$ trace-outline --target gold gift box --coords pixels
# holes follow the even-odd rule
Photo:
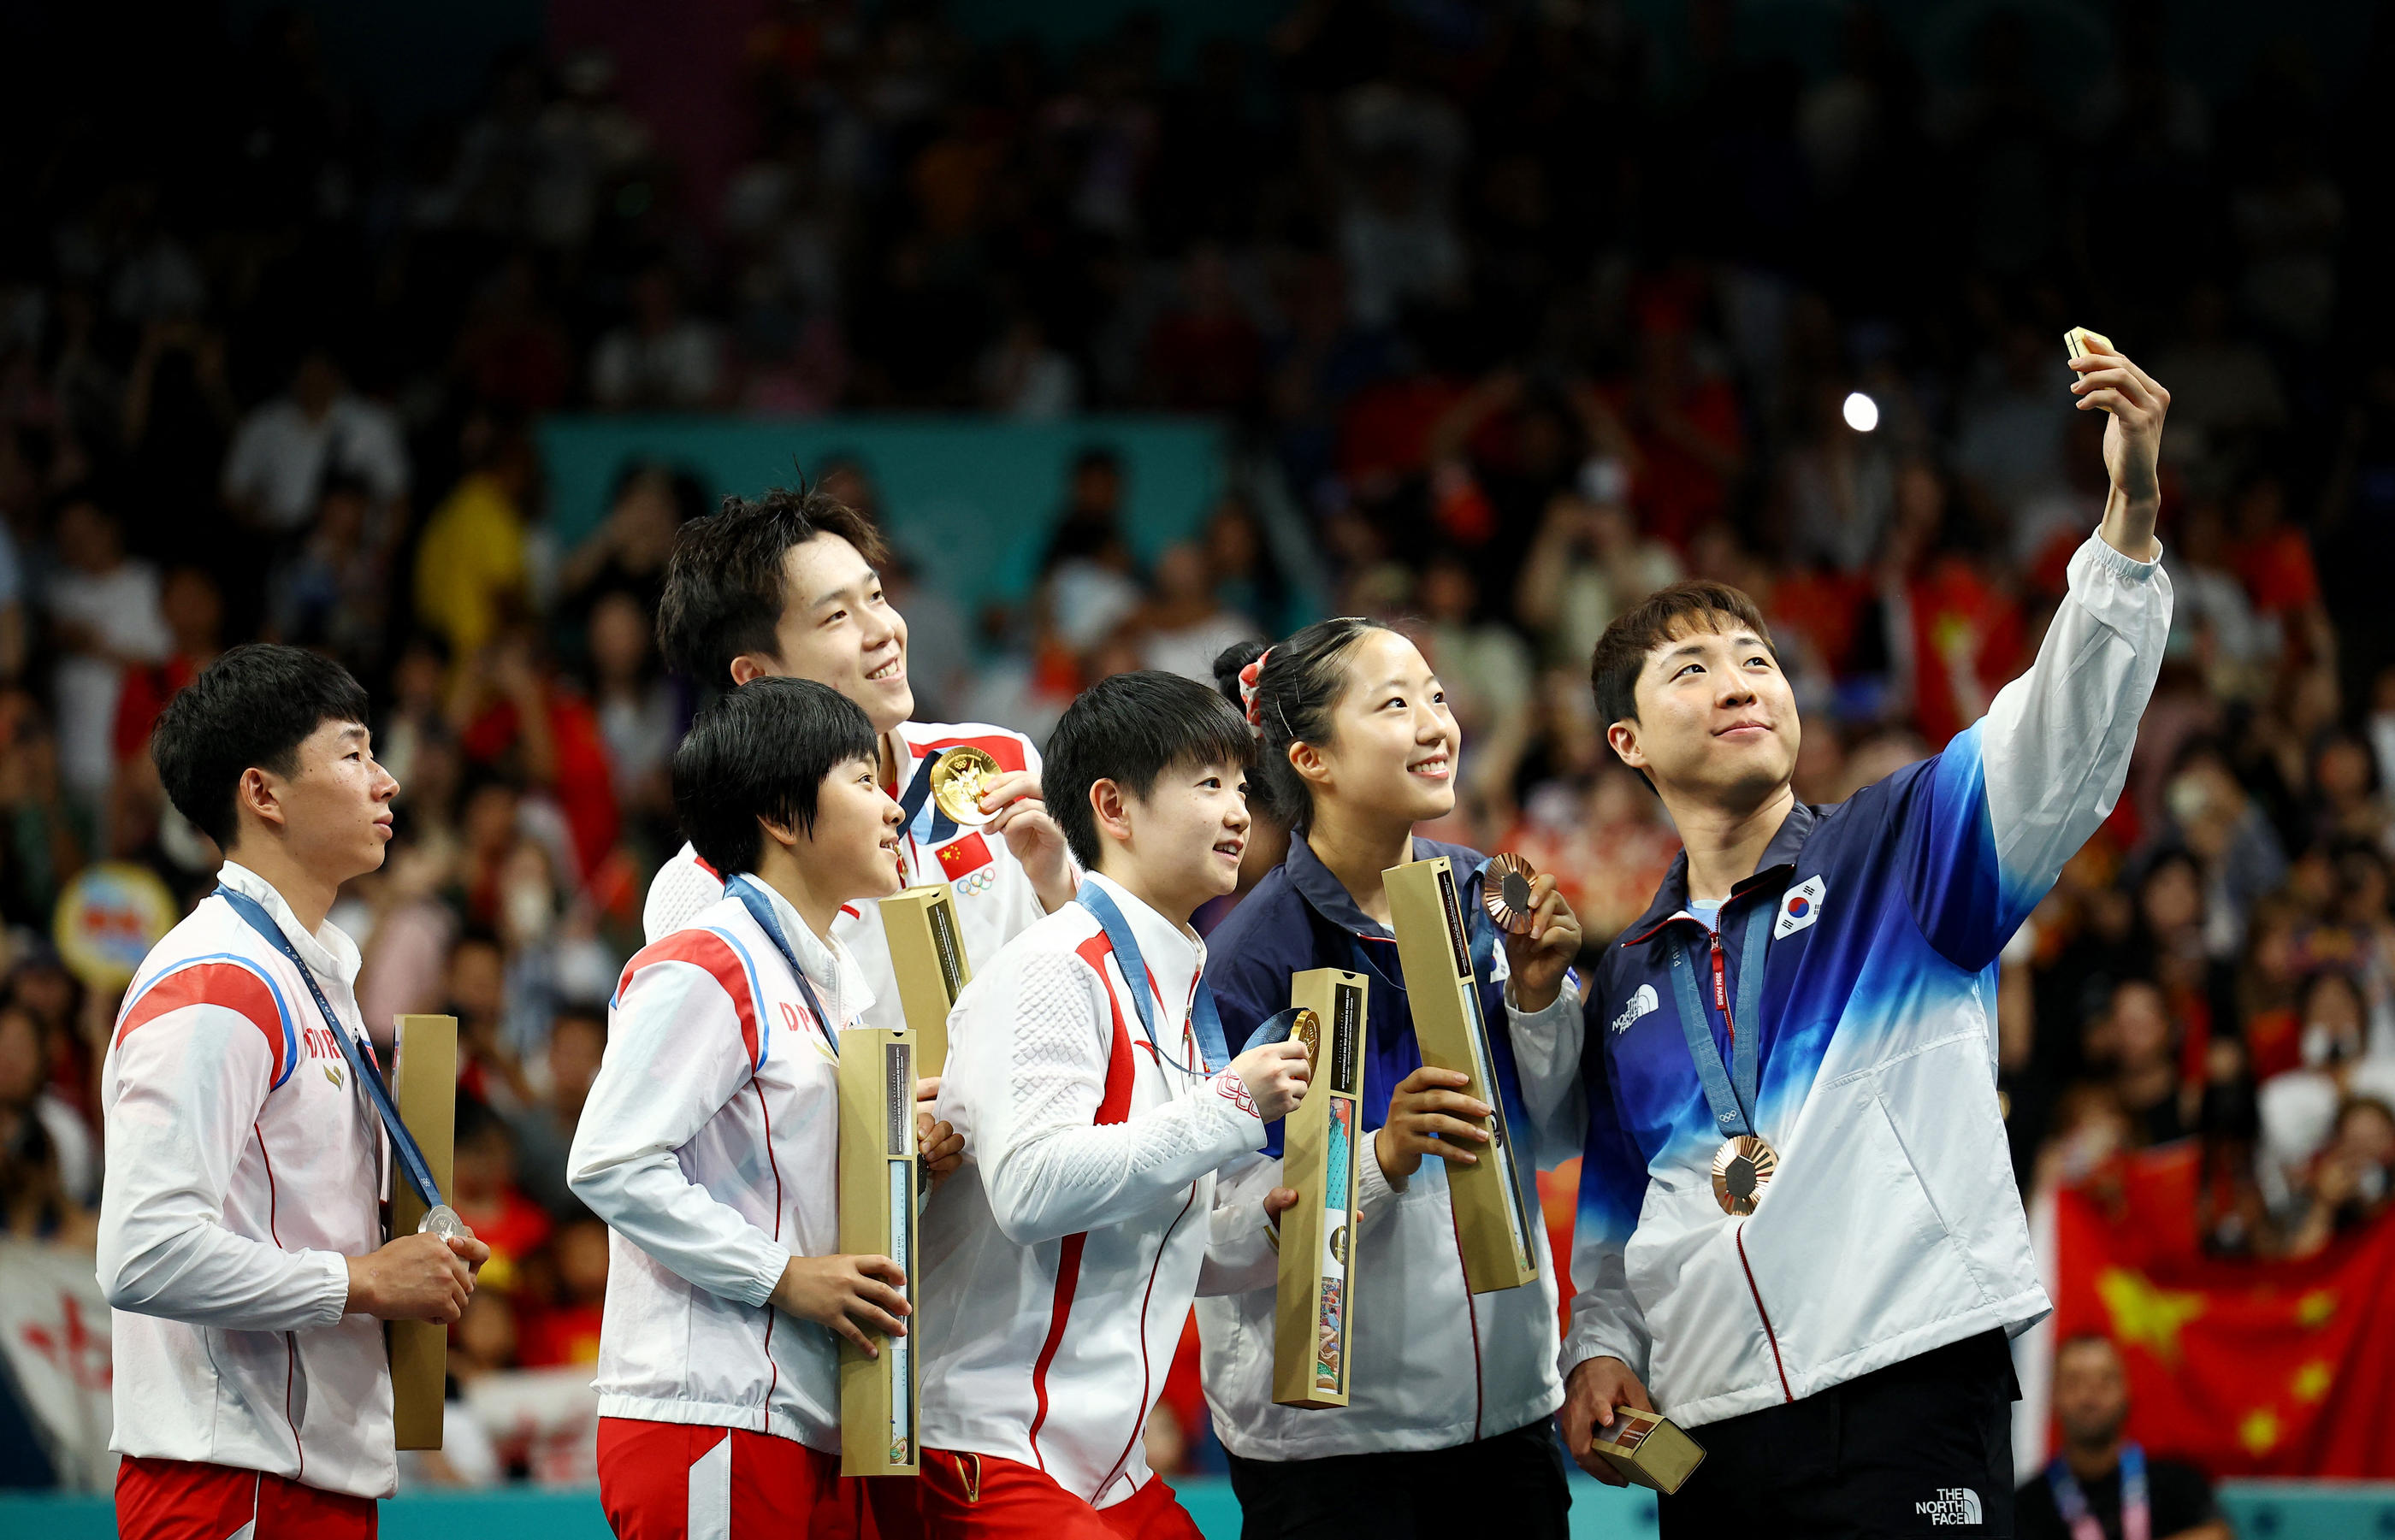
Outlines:
[[[1436,857],[1387,869],[1384,875],[1415,1036],[1424,1063],[1468,1075],[1464,1094],[1491,1106],[1489,1144],[1471,1147],[1479,1159],[1471,1165],[1447,1165],[1447,1176],[1470,1293],[1478,1294],[1522,1286],[1540,1276],[1531,1227],[1542,1221],[1528,1206],[1515,1168],[1518,1156],[1497,1086],[1455,871],[1447,857]]]
[[[948,883],[943,882],[912,887],[880,902],[880,913],[898,987],[904,1019],[914,1035],[919,1073],[927,1076],[939,1074],[945,1060],[947,1018],[957,996],[973,978]]]
[[[1706,1452],[1684,1429],[1660,1415],[1627,1407],[1616,1407],[1612,1428],[1593,1428],[1592,1447],[1617,1473],[1636,1483],[1668,1495],[1675,1493],[1704,1458]]]
[[[392,1078],[394,1104],[403,1123],[419,1146],[437,1187],[446,1194],[452,1181],[457,1077],[457,1019],[449,1016],[406,1015],[397,1018]],[[443,1447],[448,1326],[436,1321],[395,1321],[386,1323],[392,1385],[395,1447],[401,1450],[437,1450]],[[428,1209],[425,1202],[403,1177],[392,1180],[391,1233],[395,1236],[415,1235]]]
[[[840,1254],[887,1256],[905,1270],[905,1297],[919,1305],[916,1223],[915,1045],[911,1033],[895,1029],[853,1028],[839,1034],[839,1247]],[[878,1356],[869,1357],[843,1338],[840,1344],[840,1388],[843,1476],[915,1476],[920,1463],[918,1375],[912,1350],[917,1318],[908,1317],[908,1336],[883,1339]]]
[[[1310,1409],[1348,1405],[1348,1345],[1352,1338],[1359,1158],[1370,1158],[1362,1141],[1360,1097],[1365,1059],[1368,980],[1361,974],[1325,968],[1296,973],[1291,980],[1290,1004],[1313,1013],[1312,1075],[1305,1097],[1284,1123],[1282,1183],[1300,1196],[1280,1221],[1276,1323],[1274,1398],[1277,1403]]]

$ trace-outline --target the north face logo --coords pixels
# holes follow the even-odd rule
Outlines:
[[[1982,1503],[1975,1490],[1966,1488],[1939,1488],[1936,1499],[1915,1504],[1916,1516],[1927,1518],[1932,1525],[1978,1527],[1983,1523]]]
[[[1625,1032],[1636,1020],[1659,1008],[1660,1000],[1652,985],[1642,984],[1631,997],[1621,1011],[1610,1023],[1610,1030],[1616,1033]]]

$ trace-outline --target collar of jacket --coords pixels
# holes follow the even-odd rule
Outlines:
[[[1766,886],[1782,887],[1794,867],[1800,851],[1820,817],[1813,807],[1795,802],[1761,857],[1754,873],[1734,885],[1723,909],[1751,892]],[[1687,860],[1685,849],[1675,858],[1647,911],[1627,928],[1618,944],[1624,947],[1642,943],[1687,912]]]
[[[1293,835],[1284,862],[1291,887],[1323,918],[1359,937],[1393,941],[1392,932],[1362,911],[1341,881],[1313,851],[1303,834]],[[1456,864],[1466,907],[1478,902],[1473,886],[1486,862],[1478,853],[1463,846],[1448,844],[1416,836],[1412,844],[1416,861],[1446,855]]]

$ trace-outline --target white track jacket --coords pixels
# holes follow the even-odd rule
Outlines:
[[[827,1327],[789,1317],[766,1304],[791,1257],[837,1254],[837,1060],[824,1025],[814,1019],[781,953],[735,896],[721,899],[630,960],[610,1007],[610,1040],[571,1148],[571,1189],[611,1228],[611,1261],[596,1381],[601,1415],[734,1428],[778,1435],[829,1453],[840,1449],[837,1339]],[[867,1001],[859,970],[841,944],[823,945],[791,907],[760,883],[836,1031],[852,1023]]]
[[[925,1216],[920,1343],[925,1446],[999,1456],[1042,1469],[1063,1488],[1103,1509],[1129,1497],[1149,1480],[1142,1441],[1205,1268],[1215,1169],[1261,1146],[1264,1128],[1241,1082],[1226,1071],[1205,1074],[1188,1020],[1204,945],[1118,886],[1097,876],[1124,913],[1153,980],[1127,981],[1095,917],[1077,903],[1039,921],[987,962],[949,1016],[949,1057],[937,1112],[965,1137],[967,1163],[932,1199]],[[1147,1041],[1130,989],[1152,989],[1158,1044]]]
[[[113,1450],[127,1455],[210,1463],[275,1474],[326,1490],[376,1499],[395,1491],[391,1390],[380,1323],[346,1310],[349,1257],[371,1253],[384,1242],[379,1210],[385,1135],[329,1032],[348,1031],[372,1060],[353,991],[360,953],[331,923],[307,933],[274,888],[229,861],[219,880],[264,906],[308,965],[340,1021],[324,1023],[297,967],[219,898],[205,899],[148,954],[126,994],[101,1069],[106,1152],[97,1277],[113,1310]]]

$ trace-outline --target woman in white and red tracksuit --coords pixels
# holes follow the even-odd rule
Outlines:
[[[905,1272],[887,1257],[837,1256],[837,1037],[866,1003],[854,960],[830,932],[840,903],[895,891],[898,808],[875,783],[870,725],[854,704],[811,681],[774,678],[734,691],[700,716],[673,762],[677,807],[699,850],[728,877],[726,896],[632,958],[611,1005],[609,1043],[569,1158],[573,1191],[612,1227],[612,1257],[597,1378],[602,1419],[597,1446],[603,1505],[617,1536],[727,1540],[734,1535],[850,1533],[856,1524],[856,1491],[839,1481],[838,1339],[903,1333]]]
[[[1174,676],[1134,672],[1103,680],[1065,712],[1050,742],[1044,787],[1078,857],[1091,872],[1078,899],[1015,938],[982,968],[952,1010],[939,1111],[965,1139],[968,1164],[927,1208],[923,1242],[921,1533],[942,1540],[1196,1540],[1198,1531],[1145,1463],[1143,1437],[1207,1264],[1215,1168],[1253,1152],[1270,1119],[1295,1104],[1305,1075],[1303,1046],[1280,1042],[1225,1061],[1202,975],[1206,947],[1186,921],[1199,905],[1233,888],[1248,826],[1243,781],[1250,746],[1243,723],[1204,687]]]

